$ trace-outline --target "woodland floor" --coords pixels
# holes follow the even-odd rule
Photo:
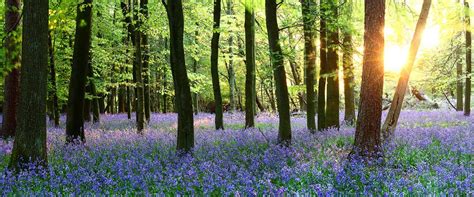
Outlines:
[[[176,114],[154,114],[144,136],[136,135],[134,120],[127,120],[126,115],[110,115],[102,116],[102,124],[86,126],[86,138],[87,142],[85,146],[68,147],[64,145],[65,137],[64,124],[59,128],[48,127],[49,172],[40,171],[13,176],[5,170],[12,147],[12,141],[0,141],[0,172],[0,191],[1,195],[21,194],[77,194],[186,194],[240,195],[249,196],[267,194],[347,194],[351,193],[394,194],[428,194],[426,193],[472,195],[474,186],[474,117],[467,118],[460,113],[449,111],[403,111],[399,123],[399,127],[393,142],[385,146],[385,159],[378,164],[367,167],[363,163],[347,162],[346,158],[351,148],[355,128],[343,127],[339,131],[330,130],[312,135],[305,128],[305,117],[292,117],[293,135],[293,143],[291,148],[283,148],[276,145],[278,121],[274,115],[262,114],[257,117],[257,129],[242,130],[244,119],[243,113],[225,114],[225,131],[213,131],[213,114],[200,114],[195,117],[195,137],[196,145],[194,155],[180,158],[175,156]]]

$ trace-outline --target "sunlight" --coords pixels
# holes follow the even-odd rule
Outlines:
[[[402,69],[406,62],[410,43],[405,43],[401,45],[392,42],[387,42],[385,48],[384,56],[385,60],[385,71],[390,72],[398,72]],[[420,46],[419,54],[423,53],[423,51],[435,48],[440,44],[440,26],[432,26],[426,28],[423,34],[422,42]],[[384,31],[386,37],[395,35],[395,31],[390,27],[386,27]]]

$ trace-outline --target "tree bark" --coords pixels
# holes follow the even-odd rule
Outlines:
[[[214,23],[213,28],[213,33],[211,47],[211,70],[213,89],[215,104],[215,126],[216,130],[224,129],[223,120],[223,114],[222,97],[220,88],[220,84],[218,67],[219,47],[220,29],[221,7],[221,0],[214,0],[214,13],[213,19]]]
[[[3,121],[2,128],[0,131],[0,138],[7,138],[14,137],[17,125],[17,114],[19,98],[20,69],[19,71],[21,60],[20,47],[21,43],[20,34],[21,32],[19,27],[20,23],[20,8],[21,0],[5,0],[5,32],[7,32],[4,45],[5,49],[5,63],[4,72],[8,73],[4,80],[4,91],[3,114]]]
[[[321,131],[327,129],[326,120],[326,88],[327,84],[328,62],[327,54],[328,50],[327,45],[328,44],[327,39],[327,22],[328,2],[321,2],[320,9],[321,16],[320,17],[320,67],[318,87],[318,102],[317,100],[318,106],[317,110],[318,130]]]
[[[303,0],[302,3],[303,27],[304,31],[305,47],[305,56],[304,56],[306,75],[305,82],[306,80],[307,114],[307,129],[313,134],[316,130],[315,114],[316,108],[315,104],[316,102],[315,88],[316,80],[316,45],[315,41],[316,37],[316,32],[314,27],[316,22],[316,18],[315,13],[317,8],[315,0]]]
[[[383,126],[382,131],[382,136],[384,140],[388,140],[393,134],[396,128],[398,120],[402,107],[406,91],[408,87],[409,78],[415,62],[417,53],[422,39],[422,35],[425,28],[431,4],[431,0],[424,0],[422,8],[416,27],[409,51],[408,58],[406,64],[403,68],[401,72],[396,91],[392,100],[391,106]]]
[[[150,78],[149,69],[150,49],[148,41],[148,34],[146,30],[142,30],[141,33],[141,39],[143,51],[143,72],[144,104],[144,108],[145,118],[148,123],[150,120],[151,113],[150,104],[150,83],[149,85]],[[140,0],[140,7],[141,13],[144,17],[146,22],[147,21],[149,17],[148,4],[148,0]]]
[[[356,117],[355,114],[355,102],[354,89],[355,83],[354,78],[354,74],[353,53],[354,55],[352,32],[352,23],[350,22],[345,28],[343,32],[343,63],[344,85],[344,93],[345,113],[344,119],[346,124],[353,125],[355,122]],[[349,22],[352,17],[352,5],[350,0],[349,1],[345,0],[348,5],[346,5],[346,12],[345,14]]]
[[[57,87],[56,74],[56,70],[54,54],[54,45],[52,38],[51,31],[48,31],[48,39],[49,57],[50,75],[51,85],[52,85],[49,97],[52,99],[52,113],[55,127],[59,127],[60,121],[60,111],[58,101]]]
[[[20,93],[18,109],[17,128],[9,167],[18,171],[21,169],[28,170],[30,166],[29,163],[34,163],[45,167],[47,164],[46,129],[46,110],[48,63],[48,11],[49,9],[48,0],[25,0],[23,8],[22,59],[20,86]]]
[[[230,101],[230,107],[231,111],[235,111],[236,109],[236,92],[235,94],[236,86],[235,81],[234,60],[234,56],[233,52],[234,38],[231,31],[230,33],[229,31],[228,45],[229,59],[228,74],[229,78],[228,80],[230,93],[229,91]],[[227,0],[227,14],[228,16],[232,16],[234,15],[233,6],[233,0]],[[230,24],[228,25],[231,25],[231,21]]]
[[[142,134],[145,127],[145,108],[144,95],[143,70],[143,62],[142,45],[141,47],[142,41],[141,37],[142,33],[141,27],[142,21],[140,17],[139,18],[139,13],[141,9],[137,2],[139,0],[134,0],[134,4],[139,8],[134,9],[134,18],[135,22],[134,29],[134,37],[133,37],[135,45],[135,55],[134,72],[135,80],[136,88],[135,86],[136,104],[135,106],[136,116],[137,133]]]
[[[277,18],[277,5],[276,0],[266,0],[265,2],[266,20],[269,44],[272,63],[273,65],[277,99],[277,103],[279,118],[279,127],[278,142],[283,145],[288,146],[291,144],[291,127],[289,107],[289,101],[286,74],[284,66],[284,61],[281,47],[280,45],[279,30]]]
[[[363,66],[361,90],[361,100],[356,129],[354,147],[351,154],[362,156],[366,158],[370,158],[375,157],[380,150],[381,141],[380,138],[380,131],[382,111],[382,98],[384,78],[384,52],[385,40],[384,36],[385,14],[385,0],[365,0],[365,23],[364,46]]]
[[[255,79],[256,75],[255,60],[255,21],[254,0],[245,0],[245,40],[246,62],[245,60],[246,68],[246,72],[245,95],[245,128],[250,128],[255,127],[255,115],[256,88]]]
[[[334,0],[329,3],[330,6],[329,17],[327,18],[330,23],[327,30],[329,38],[328,43],[327,63],[328,73],[327,84],[326,117],[326,122],[325,126],[329,128],[335,128],[339,129],[340,125],[339,120],[339,108],[340,102],[339,97],[339,68],[338,64],[339,62],[338,47],[339,43],[338,22],[338,1]]]
[[[193,115],[192,101],[188,76],[185,64],[185,58],[183,41],[184,27],[184,18],[183,13],[182,0],[163,0],[163,4],[165,5],[167,12],[169,21],[170,33],[170,47],[171,65],[176,97],[175,106],[178,112],[178,125],[177,146],[177,150],[182,153],[187,153],[191,152],[194,145],[194,138]]]
[[[470,116],[471,108],[470,110],[471,98],[471,84],[472,62],[472,41],[471,34],[470,13],[469,4],[466,0],[465,3],[465,20],[466,30],[465,34],[466,40],[466,79],[465,86],[464,115],[466,116]]]
[[[76,30],[74,46],[72,70],[70,83],[66,126],[66,142],[69,143],[79,140],[85,143],[84,128],[84,121],[83,117],[85,89],[87,74],[87,68],[90,54],[91,42],[92,8],[92,0],[84,0],[84,2],[78,4],[77,8],[76,25]]]

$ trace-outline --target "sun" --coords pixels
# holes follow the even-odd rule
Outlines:
[[[400,72],[407,60],[407,56],[409,49],[410,42],[401,44],[389,42],[387,42],[385,46],[384,56],[385,70],[387,72]],[[422,40],[418,54],[420,54],[426,51],[437,47],[440,43],[440,26],[431,26],[426,28],[422,36]],[[386,37],[389,36],[394,36],[395,32],[392,28],[385,28],[385,33]]]

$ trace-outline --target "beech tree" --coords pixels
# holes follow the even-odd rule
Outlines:
[[[327,51],[328,53],[327,42],[327,15],[329,6],[327,2],[321,0],[320,7],[320,65],[319,77],[318,88],[318,111],[317,109],[318,130],[321,131],[327,128],[326,121],[326,88],[327,84],[328,66]]]
[[[302,3],[303,26],[305,43],[305,59],[306,79],[305,77],[306,85],[307,114],[307,128],[313,133],[316,129],[315,115],[316,105],[315,85],[316,81],[316,42],[315,44],[316,34],[315,26],[316,20],[316,15],[315,13],[317,8],[315,0],[304,0],[300,3]]]
[[[22,56],[21,65],[20,93],[18,109],[17,128],[9,167],[17,171],[21,169],[28,170],[30,162],[42,166],[47,166],[47,156],[46,137],[47,133],[46,122],[46,108],[48,65],[48,18],[49,4],[48,0],[25,0],[23,8]]]
[[[220,29],[221,11],[221,0],[214,0],[214,10],[213,23],[214,21],[213,29],[213,33],[211,47],[211,71],[213,87],[214,98],[215,104],[215,126],[216,130],[224,129],[223,120],[223,114],[222,97],[220,87],[219,72],[218,68],[219,48]]]
[[[471,111],[470,107],[471,101],[471,85],[472,63],[472,38],[471,34],[470,13],[469,4],[466,0],[464,4],[465,6],[465,25],[466,53],[466,78],[465,85],[464,114],[466,116],[470,116]]]
[[[76,28],[74,43],[74,50],[72,64],[71,81],[70,79],[69,92],[66,126],[66,142],[71,143],[79,140],[85,143],[84,126],[84,111],[85,89],[87,76],[87,72],[90,59],[91,37],[92,15],[92,0],[85,0],[77,5]]]
[[[327,88],[325,118],[325,126],[329,128],[340,128],[339,117],[339,107],[340,103],[339,98],[339,56],[338,52],[339,38],[339,32],[338,15],[339,11],[338,9],[339,5],[337,0],[328,2],[329,11],[328,12],[329,14],[327,18],[327,33],[328,37],[327,46]]]
[[[265,0],[266,25],[267,24],[268,39],[270,50],[271,62],[273,66],[274,71],[274,75],[276,90],[277,104],[279,119],[279,127],[278,142],[283,145],[288,146],[291,144],[291,125],[289,107],[289,103],[288,90],[282,50],[280,45],[279,30],[277,16],[277,10],[278,6],[275,0]]]
[[[3,115],[2,127],[0,131],[0,137],[5,138],[14,137],[17,125],[17,111],[19,96],[20,70],[20,60],[21,62],[20,49],[21,39],[19,34],[21,33],[20,28],[18,28],[20,20],[20,8],[21,0],[5,0],[5,32],[7,32],[4,42],[6,62],[5,63],[4,72],[8,73],[4,80],[4,92]]]
[[[256,76],[255,59],[255,7],[254,0],[245,0],[245,45],[246,62],[245,60],[246,68],[245,95],[245,127],[250,128],[255,126],[255,115],[256,87],[255,80]]]
[[[375,157],[380,150],[381,141],[380,136],[382,109],[382,98],[384,79],[384,52],[385,40],[384,36],[385,16],[385,0],[365,0],[365,24],[363,64],[361,91],[360,96],[361,100],[356,129],[354,146],[352,154],[368,157]]]
[[[162,0],[163,5],[165,6],[168,17],[170,33],[170,59],[176,97],[175,106],[178,112],[177,147],[177,151],[186,153],[190,152],[194,146],[194,129],[192,100],[189,82],[185,62],[185,58],[183,42],[184,26],[184,21],[182,0]]]

